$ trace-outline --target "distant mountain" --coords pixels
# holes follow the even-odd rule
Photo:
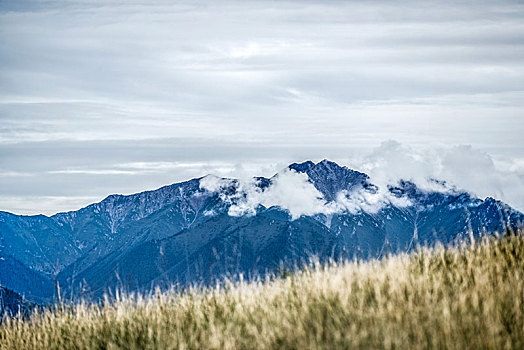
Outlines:
[[[33,305],[27,301],[21,296],[13,291],[0,286],[0,325],[2,321],[2,317],[6,314],[10,316],[21,314],[23,315],[28,313],[33,309]]]
[[[0,285],[6,286],[23,294],[32,301],[45,303],[54,294],[54,283],[53,276],[48,275],[37,270],[31,269],[10,255],[0,256]]]
[[[258,177],[249,182],[208,176],[128,196],[112,195],[102,201],[76,211],[47,216],[19,216],[0,211],[0,283],[34,300],[52,300],[56,282],[67,295],[100,297],[107,289],[121,287],[136,291],[169,284],[209,283],[225,275],[235,276],[241,273],[247,276],[255,276],[307,261],[313,255],[320,259],[373,258],[410,250],[418,245],[449,244],[466,237],[521,227],[524,220],[523,214],[492,198],[483,200],[435,181],[434,186],[438,191],[418,188],[413,182],[403,181],[382,189],[373,184],[367,175],[326,160],[316,163],[310,162],[296,163],[271,178]]]

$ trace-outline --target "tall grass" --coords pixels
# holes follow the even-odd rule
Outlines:
[[[458,248],[423,250],[411,255],[396,256],[373,262],[352,262],[311,267],[291,275],[263,282],[242,283],[203,290],[195,289],[184,293],[158,292],[146,297],[138,295],[117,296],[117,300],[103,305],[81,304],[63,307],[33,315],[30,319],[7,319],[0,328],[0,348],[5,349],[240,349],[268,348],[289,349],[349,348],[406,349],[437,348],[460,349],[524,349],[524,237],[520,235],[493,239]]]

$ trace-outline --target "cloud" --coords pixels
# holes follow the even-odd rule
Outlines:
[[[233,179],[223,178],[211,174],[204,177],[200,180],[200,188],[210,192],[215,192],[220,193],[224,191],[228,188],[236,185],[237,181]],[[225,200],[228,197],[224,197]]]
[[[398,198],[389,192],[388,185],[397,185],[400,180],[408,180],[414,182],[421,190],[431,192],[455,193],[465,191],[481,198],[490,196],[504,201],[522,211],[524,207],[524,170],[516,164],[505,171],[497,167],[492,157],[485,152],[476,149],[469,145],[435,148],[413,148],[390,139],[357,160],[351,162],[357,170],[363,171],[370,176],[370,181],[378,187],[375,191],[358,188],[351,192],[342,191],[337,194],[335,201],[328,202],[308,179],[307,175],[286,169],[274,176],[269,187],[262,189],[254,179],[246,180],[223,179],[215,176],[207,176],[201,180],[201,187],[206,190],[219,193],[223,201],[230,204],[229,214],[234,216],[255,214],[258,206],[270,207],[277,206],[289,212],[293,219],[305,215],[309,216],[319,214],[329,215],[342,212],[349,212],[355,214],[361,212],[376,213],[388,205],[403,207],[413,205],[407,197]]]
[[[371,181],[382,187],[397,182],[401,179],[414,181],[420,188],[433,191],[465,190],[481,198],[490,196],[504,201],[520,210],[524,210],[524,170],[520,165],[521,159],[512,160],[510,165],[504,169],[497,165],[492,156],[485,152],[468,145],[459,145],[447,147],[437,147],[415,148],[392,140],[384,142],[365,156],[352,160],[359,170],[366,172],[371,177]],[[445,186],[432,180],[434,179],[447,182]]]
[[[335,204],[338,212],[342,212],[346,211],[355,214],[362,212],[373,214],[378,212],[385,207],[391,205],[399,207],[406,207],[412,205],[412,202],[406,197],[397,197],[391,194],[387,189],[387,187],[379,187],[376,192],[372,192],[361,189],[358,189],[352,192],[342,191],[338,194]]]
[[[20,213],[20,215],[38,215],[42,214],[47,215],[51,215],[60,212],[65,212],[80,209],[88,204],[97,202],[102,200],[105,197],[93,196],[94,197],[86,196],[49,196],[27,195],[16,195],[18,196],[0,195],[0,200],[5,203],[9,203],[11,208],[10,212],[16,213]],[[40,208],[53,207],[53,212],[45,212]]]
[[[61,170],[49,171],[49,174],[71,174],[75,175],[75,174],[98,175],[136,175],[138,172],[122,170],[108,169],[67,169],[65,170]]]
[[[387,205],[392,204],[402,207],[412,204],[408,199],[392,196],[387,189],[380,189],[374,192],[365,190],[361,188],[350,192],[341,191],[335,201],[326,201],[323,196],[316,188],[305,173],[299,173],[286,168],[271,178],[271,184],[266,188],[260,188],[255,178],[248,181],[225,179],[210,175],[200,180],[200,187],[206,191],[218,193],[223,202],[229,204],[228,214],[232,216],[254,215],[259,205],[268,208],[276,206],[288,211],[293,220],[303,216],[311,216],[319,214],[330,215],[347,211],[355,214],[360,212],[375,213]]]
[[[272,180],[272,184],[264,191],[258,190],[251,186],[248,189],[246,199],[242,201],[229,209],[230,215],[241,215],[245,213],[253,213],[255,208],[260,204],[267,208],[277,206],[289,211],[292,219],[296,219],[302,215],[329,214],[333,212],[334,208],[327,203],[323,198],[322,194],[309,182],[306,174],[295,172],[287,169],[278,173]]]
[[[518,2],[496,3],[492,1],[453,3],[408,1],[403,5],[384,1],[310,2],[306,6],[296,1],[259,1],[250,4],[231,0],[201,3],[177,2],[67,1],[24,2],[7,0],[0,5],[1,37],[5,49],[0,52],[0,119],[7,128],[0,127],[0,143],[55,140],[147,140],[191,135],[190,139],[206,138],[215,146],[232,137],[276,143],[293,132],[297,144],[307,140],[320,144],[330,141],[347,144],[348,137],[366,146],[388,137],[399,139],[416,137],[418,142],[424,142],[433,126],[430,119],[444,120],[429,138],[434,142],[464,123],[482,126],[485,142],[496,140],[509,144],[521,134],[509,129],[511,140],[503,140],[487,119],[519,122],[524,107],[522,98],[512,100],[510,104],[491,109],[493,102],[524,90],[524,28],[520,20],[524,9]],[[472,131],[458,135],[451,134],[455,145],[461,137],[469,144],[477,139]],[[453,104],[453,118],[447,118],[449,104]],[[480,93],[481,97],[473,104],[469,102]]]
[[[227,213],[232,216],[253,215],[256,213],[256,209],[261,205],[267,208],[277,206],[289,212],[293,220],[298,218],[303,215],[328,214],[333,213],[336,209],[334,206],[329,204],[324,200],[322,195],[308,179],[307,175],[287,169],[280,172],[273,177],[271,185],[267,188],[263,189],[258,186],[256,179],[240,181],[228,179],[223,179],[212,176],[208,176],[202,179],[200,183],[201,188],[211,192],[218,192],[222,200],[230,205]],[[231,187],[234,188],[234,192],[230,193],[226,190]]]

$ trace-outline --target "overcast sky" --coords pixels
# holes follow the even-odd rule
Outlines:
[[[211,173],[222,176],[270,175],[293,161],[331,159],[353,168],[368,171],[379,177],[411,177],[439,176],[481,196],[493,195],[524,211],[524,5],[518,1],[118,1],[48,1],[0,0],[0,209],[21,214],[46,213],[76,209],[114,193],[133,193]]]

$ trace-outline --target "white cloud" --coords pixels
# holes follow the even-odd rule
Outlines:
[[[223,178],[211,174],[204,177],[200,180],[200,188],[201,188],[210,192],[220,192],[231,186],[235,185],[235,180],[231,179]]]
[[[77,174],[98,175],[135,175],[138,173],[135,171],[118,170],[112,169],[66,169],[64,170],[56,170],[47,172],[50,174]]]
[[[34,176],[34,174],[29,172],[25,172],[9,171],[0,171],[0,177],[27,177]]]
[[[208,191],[218,193],[223,201],[231,205],[227,213],[232,216],[255,215],[257,207],[261,205],[267,208],[276,206],[288,211],[293,220],[303,216],[311,216],[319,214],[328,215],[348,211],[354,214],[363,211],[370,213],[376,213],[385,206],[391,203],[400,207],[412,204],[405,198],[397,198],[393,196],[385,189],[380,189],[376,192],[372,193],[361,188],[351,192],[343,191],[338,194],[336,201],[328,202],[309,180],[308,176],[304,173],[298,173],[292,170],[286,169],[273,176],[271,185],[263,190],[256,184],[256,180],[246,181],[241,181],[219,178],[215,176],[207,176],[201,180],[200,187]],[[225,191],[233,187],[235,191]]]
[[[235,215],[240,215],[246,213],[252,213],[255,208],[260,204],[266,207],[278,206],[288,211],[294,220],[303,215],[328,214],[334,212],[335,208],[324,200],[322,194],[309,182],[306,174],[296,172],[286,169],[277,174],[273,179],[273,183],[264,192],[257,189],[253,190],[253,185],[248,188],[246,199],[230,209],[230,214]]]
[[[400,179],[413,181],[419,188],[431,191],[465,190],[481,198],[490,196],[504,201],[519,210],[524,210],[524,173],[519,166],[521,160],[515,159],[514,165],[506,166],[506,170],[499,167],[489,154],[469,145],[460,145],[448,147],[437,147],[415,148],[404,145],[396,141],[386,141],[367,155],[353,161],[358,169],[370,175],[371,181],[380,186],[397,183]],[[432,180],[433,179],[447,182],[445,186]]]
[[[353,214],[356,214],[362,211],[373,214],[376,213],[388,205],[393,205],[399,207],[406,207],[412,204],[408,198],[404,197],[395,197],[388,191],[386,187],[380,187],[376,193],[372,193],[361,189],[352,192],[342,191],[337,195],[336,205],[337,205],[339,211],[347,211]]]
[[[228,214],[232,216],[251,215],[255,214],[258,206],[261,205],[267,208],[277,206],[288,211],[293,219],[296,219],[303,215],[327,214],[332,213],[337,209],[334,206],[329,204],[324,200],[322,195],[308,179],[307,175],[286,169],[280,172],[272,178],[272,183],[267,189],[261,189],[256,183],[256,179],[235,181],[230,179],[223,179],[213,176],[207,176],[201,180],[200,187],[208,191],[220,193],[222,200],[231,205],[229,209]],[[230,194],[225,194],[224,190],[231,186],[235,187],[235,192]]]

